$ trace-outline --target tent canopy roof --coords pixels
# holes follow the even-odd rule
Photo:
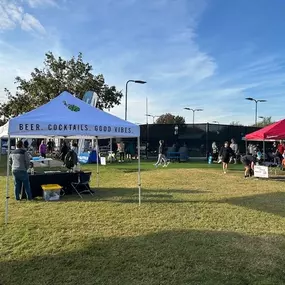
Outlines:
[[[123,120],[115,116],[93,107],[89,105],[65,91],[55,98],[46,104],[39,107],[27,113],[11,119],[8,123],[0,128],[0,137],[7,137],[8,133],[12,137],[50,137],[55,136],[59,137],[80,138],[87,138],[98,137],[103,138],[118,137],[122,138],[127,137],[140,137],[140,127],[137,125]]]
[[[252,133],[248,134],[245,136],[246,140],[257,141],[263,141],[263,140],[267,141],[280,140],[285,139],[285,119],[284,119],[277,122],[263,128]]]

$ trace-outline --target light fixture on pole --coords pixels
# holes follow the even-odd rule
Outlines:
[[[155,118],[159,118],[159,116],[152,115],[150,114],[146,114],[147,117],[152,117],[153,119],[153,125],[155,121]]]
[[[129,80],[126,82],[125,97],[125,120],[127,120],[127,103],[128,87],[128,83],[133,82],[131,83],[143,84],[147,83],[146,81],[138,80]]]
[[[202,109],[196,109],[185,107],[187,108],[183,108],[186,110],[194,112],[193,113],[193,125],[194,127],[195,119],[195,112],[200,112],[204,110]]]
[[[255,103],[255,127],[257,124],[257,113],[258,103],[261,102],[259,103],[267,102],[267,100],[261,99],[255,99],[251,97],[247,97],[249,98],[244,98],[247,100],[256,102]]]
[[[179,127],[178,125],[175,125],[174,130],[174,135],[178,136],[176,135],[178,135]]]
[[[215,121],[217,120],[213,121],[213,123],[218,125],[218,130],[216,132],[218,135],[220,132],[220,125],[219,121]]]

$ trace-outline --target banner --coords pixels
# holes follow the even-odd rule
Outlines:
[[[254,168],[254,177],[263,178],[269,178],[268,167],[266,166],[261,166],[255,165]]]
[[[83,99],[83,101],[88,104],[94,107],[96,107],[98,99],[98,94],[96,92],[92,91],[88,91],[84,94]],[[83,152],[85,147],[85,141],[86,140],[82,139],[78,141],[80,142],[79,143],[78,148],[79,148],[79,152]]]
[[[88,104],[94,107],[96,107],[98,100],[98,94],[96,92],[92,91],[87,91],[84,95],[83,97],[83,101]]]

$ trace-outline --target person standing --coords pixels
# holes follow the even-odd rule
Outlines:
[[[60,157],[64,164],[66,154],[68,153],[68,147],[65,141],[64,141],[62,146],[61,148],[61,152]]]
[[[73,142],[71,148],[76,154],[77,156],[78,154],[78,150],[79,152],[78,148],[78,144],[75,142]]]
[[[47,149],[47,145],[45,144],[44,140],[42,140],[40,145],[39,148],[39,152],[41,157],[46,158]]]
[[[230,158],[233,154],[233,152],[229,145],[228,141],[227,140],[222,148],[221,147],[220,154],[221,158],[223,167],[223,171],[225,175],[226,174],[228,169],[228,165],[230,160]]]
[[[282,140],[280,140],[280,142],[277,148],[278,154],[277,154],[280,159],[280,162],[282,160],[282,156],[284,152],[285,149],[284,144]]]
[[[10,163],[12,166],[12,173],[14,178],[15,190],[15,198],[18,202],[20,199],[20,195],[22,184],[23,184],[26,194],[28,200],[32,200],[32,196],[29,179],[28,171],[30,164],[30,157],[26,150],[25,151],[23,143],[22,141],[18,141],[16,146],[16,150],[12,151],[12,152],[9,157]]]
[[[212,155],[213,161],[218,161],[219,152],[216,142],[213,142],[212,145]]]
[[[37,145],[37,141],[34,139],[33,138],[31,145],[33,153],[34,155],[36,153]]]
[[[238,145],[235,140],[236,139],[231,139],[230,149],[231,148],[233,152],[233,158],[235,165],[237,162],[237,161],[239,153]]]
[[[51,140],[50,138],[47,144],[47,148],[49,153],[51,154],[53,150],[52,144],[53,144]]]
[[[158,159],[156,164],[153,166],[157,167],[163,163],[163,167],[167,167],[169,163],[168,164],[167,159],[165,155],[165,148],[164,141],[162,140],[160,140],[159,143],[158,155]]]
[[[24,147],[27,151],[29,148],[29,143],[27,139],[24,141]]]
[[[120,158],[119,157],[119,162],[124,162],[125,150],[125,145],[123,141],[122,141],[118,143],[118,150]]]
[[[72,147],[68,152],[65,157],[65,159],[64,163],[66,167],[66,168],[70,169],[70,170],[75,168],[78,163],[78,158],[77,154],[75,150],[75,148],[77,147],[73,146]]]

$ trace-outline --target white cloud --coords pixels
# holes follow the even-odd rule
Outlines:
[[[1,30],[10,29],[14,29],[17,25],[22,19],[23,9],[12,2],[9,3],[5,0],[0,0],[0,28]]]
[[[35,31],[40,33],[43,34],[45,33],[45,29],[37,19],[33,16],[27,13],[26,12],[23,16],[23,19],[21,23],[21,28],[26,31],[31,32]]]
[[[45,30],[40,21],[30,14],[25,12],[22,6],[20,5],[18,1],[0,0],[0,31],[14,29],[19,26],[22,30],[30,32],[45,33]]]
[[[26,1],[30,7],[35,8],[41,6],[58,6],[58,3],[54,0],[26,0]]]
[[[195,82],[199,82],[205,79],[214,75],[217,66],[213,58],[210,57],[204,53],[198,52],[194,54],[193,53],[193,57],[174,65],[172,63],[164,65],[154,67],[155,70],[153,78],[158,80],[175,79],[183,78],[188,77],[191,81]]]

